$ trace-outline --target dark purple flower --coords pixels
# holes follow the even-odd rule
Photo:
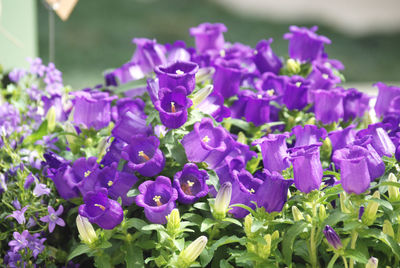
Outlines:
[[[400,144],[399,144],[396,149],[395,153],[395,157],[397,161],[400,161]]]
[[[24,184],[24,188],[27,189],[31,186],[34,181],[34,177],[33,177],[32,173],[29,173],[25,180]]]
[[[300,110],[306,107],[308,103],[309,81],[305,80],[303,77],[297,76],[292,76],[287,82],[282,101],[287,107],[287,108],[291,110],[295,109]]]
[[[152,40],[144,38],[134,38],[131,42],[137,45],[136,50],[130,62],[136,63],[145,74],[152,72],[155,67],[166,63],[165,50],[163,46],[159,44],[157,44],[156,40]]]
[[[381,157],[385,155],[385,156],[392,157],[395,152],[396,148],[387,133],[383,128],[382,124],[380,123],[375,123],[377,124],[373,124],[369,125],[367,129],[364,129],[357,132],[357,137],[360,138],[364,137],[366,135],[370,135],[372,136],[372,140],[371,144],[372,146]]]
[[[208,180],[208,173],[204,170],[199,170],[195,164],[189,163],[184,166],[182,171],[177,172],[174,177],[173,184],[174,188],[178,191],[178,202],[185,204],[191,204],[195,202],[200,198],[206,196],[208,192],[208,187],[205,180]]]
[[[332,150],[333,152],[337,150],[345,147],[349,144],[355,140],[355,129],[354,131],[355,126],[354,125],[350,125],[344,129],[338,129],[329,133],[328,136],[331,142],[332,146]]]
[[[295,135],[296,139],[295,146],[293,147],[297,147],[306,146],[318,143],[322,140],[323,140],[327,137],[327,133],[325,129],[323,128],[318,128],[317,126],[313,125],[306,125],[303,127],[300,125],[294,126],[290,134]]]
[[[121,206],[118,202],[107,197],[107,189],[103,188],[96,192],[91,192],[87,193],[84,197],[84,204],[79,207],[79,214],[84,217],[88,218],[90,222],[98,225],[104,229],[112,229],[122,222],[123,218],[123,211]]]
[[[174,129],[181,127],[187,120],[188,113],[187,109],[192,105],[192,101],[186,96],[186,90],[183,86],[179,86],[174,89],[162,88],[159,92],[159,98],[154,104],[155,109],[159,111],[160,119],[164,126]]]
[[[175,201],[178,197],[178,193],[176,189],[171,186],[171,182],[169,178],[162,176],[158,176],[155,181],[148,180],[142,183],[139,187],[140,194],[136,198],[136,204],[139,206],[144,207],[145,215],[148,220],[154,223],[163,224],[167,222],[166,216],[176,207]]]
[[[128,111],[120,117],[112,131],[113,136],[125,142],[129,142],[133,135],[150,135],[152,132],[152,127],[146,124],[146,119],[141,115],[136,114],[131,112],[132,111]]]
[[[344,113],[344,117],[343,120],[346,121],[357,118],[358,117],[362,117],[365,113],[365,112],[369,110],[369,105],[370,97],[364,93],[361,92],[356,89],[352,88],[351,89],[345,90],[344,93],[346,94],[343,100]]]
[[[123,149],[127,144],[123,141],[117,138],[114,139],[114,140],[108,148],[106,153],[103,158],[101,162],[102,165],[106,166],[110,165],[114,162],[119,163],[119,162],[121,158],[121,153]]]
[[[218,59],[215,63],[216,70],[213,78],[214,92],[221,94],[225,99],[237,94],[239,90],[241,81],[241,75],[244,71],[239,62],[233,60],[229,61],[222,59]]]
[[[111,102],[118,97],[116,96],[109,96],[109,94],[104,92],[88,91],[80,91],[71,93],[71,94],[75,96],[74,103],[74,123],[78,125],[81,124],[88,128],[92,127],[98,130],[107,126],[111,119]]]
[[[400,87],[393,86],[389,86],[381,82],[379,82],[374,84],[374,86],[378,87],[378,96],[375,105],[375,110],[376,114],[378,117],[382,116],[387,112],[390,107],[391,102],[395,97],[400,96]]]
[[[280,173],[291,165],[288,159],[289,155],[287,152],[287,147],[286,140],[289,136],[289,133],[284,133],[282,134],[269,134],[266,136],[253,142],[252,146],[260,145],[263,159],[264,168],[271,172],[276,171]]]
[[[223,162],[218,166],[219,167],[215,170],[219,178],[220,185],[221,185],[226,182],[229,182],[233,183],[233,171],[240,171],[246,168],[246,162],[243,156],[242,155],[234,157],[228,156],[223,160]]]
[[[324,44],[329,44],[332,42],[324,36],[317,35],[315,32],[318,30],[318,26],[314,26],[309,29],[304,27],[290,26],[290,33],[286,33],[283,38],[289,40],[289,56],[294,59],[297,59],[301,61],[306,61],[311,62],[321,57],[324,50]]]
[[[14,232],[13,234],[14,240],[12,240],[7,244],[12,248],[13,252],[18,252],[18,251],[27,247],[29,243],[29,241],[27,240],[30,235],[28,230],[24,230],[21,234],[17,232]]]
[[[262,80],[261,87],[260,89],[264,91],[271,92],[272,89],[274,94],[274,95],[281,96],[283,95],[286,89],[286,84],[290,79],[289,77],[285,76],[277,75],[273,73],[269,72],[263,74],[261,78]]]
[[[340,83],[341,81],[339,77],[335,75],[331,69],[323,65],[314,62],[313,66],[312,71],[307,78],[307,80],[311,81],[311,83],[310,87],[313,89],[323,89],[327,90],[332,88],[336,86],[335,85]]]
[[[268,40],[262,40],[257,44],[256,49],[254,53],[253,60],[257,67],[260,73],[270,72],[275,74],[279,74],[279,72],[282,66],[282,63],[278,56],[273,52],[270,46],[273,41],[272,37]]]
[[[339,249],[339,248],[343,247],[343,246],[340,239],[338,235],[331,226],[327,225],[326,225],[323,231],[324,234],[329,244],[335,248],[335,249]]]
[[[339,122],[340,119],[343,119],[344,114],[343,103],[343,99],[345,95],[341,90],[337,89],[330,90],[315,90],[313,91],[315,106],[314,105],[315,115],[316,119],[320,121],[324,124],[329,124],[335,122]]]
[[[307,146],[295,148],[290,149],[290,161],[292,162],[293,168],[294,182],[297,189],[305,193],[309,193],[310,191],[319,189],[322,181],[323,171],[322,166],[320,160],[320,155],[319,148],[321,145],[321,143]]]
[[[51,206],[48,206],[48,215],[40,218],[40,221],[45,222],[49,224],[49,232],[51,233],[53,232],[56,225],[58,225],[64,227],[65,225],[65,223],[63,219],[59,217],[63,212],[63,207],[64,206],[60,205],[56,212]]]
[[[199,66],[193,62],[177,61],[165,66],[157,66],[154,70],[158,78],[159,82],[159,88],[168,88],[173,89],[179,86],[183,86],[186,90],[186,95],[188,95],[194,90],[195,86],[195,75],[199,68]]]
[[[25,266],[25,262],[22,261],[22,256],[17,252],[15,252],[11,250],[6,253],[8,254],[4,256],[4,264],[9,265],[6,267],[15,268],[19,268],[21,264],[24,264]]]
[[[168,63],[172,63],[178,61],[190,61],[191,57],[191,56],[190,52],[186,49],[186,45],[184,41],[179,40],[172,44],[173,45],[167,44],[165,45],[167,50],[168,56],[167,61]]]
[[[25,224],[26,222],[26,220],[24,214],[29,206],[26,206],[21,209],[16,207],[18,209],[14,211],[13,212],[13,213],[5,217],[8,218],[12,217],[20,224]],[[19,202],[18,203],[19,205]]]
[[[360,206],[358,216],[358,220],[361,220],[365,210],[364,206]]]
[[[145,136],[139,135],[132,137],[129,143],[123,150],[120,155],[126,160],[129,161],[127,164],[130,168],[144,176],[149,177],[155,176],[163,170],[165,165],[165,158],[163,154],[159,148],[160,142],[158,138],[154,136],[147,137]]]
[[[262,178],[263,182],[259,187],[256,193],[256,202],[259,207],[264,207],[267,212],[270,213],[275,211],[280,212],[287,200],[288,190],[290,185],[294,183],[293,179],[286,180],[277,172],[270,172],[264,169],[260,176]]]
[[[368,169],[367,160],[369,153],[366,149],[360,146],[355,145],[351,145],[347,147],[336,151],[335,151],[332,158],[335,163],[339,163],[340,167],[341,180],[342,186],[346,193],[351,193],[360,194],[367,190],[370,185],[370,177]]]
[[[219,23],[212,24],[210,23],[203,23],[195,27],[190,28],[190,35],[194,37],[196,46],[198,53],[202,53],[208,50],[219,50],[223,48],[225,43],[223,33],[227,31],[226,25]]]

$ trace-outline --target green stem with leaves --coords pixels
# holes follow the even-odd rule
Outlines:
[[[355,230],[352,231],[351,240],[351,249],[355,249],[356,243],[358,236],[358,232]],[[354,267],[354,261],[351,257],[350,259],[350,263],[349,267],[352,268]]]
[[[310,247],[309,245],[310,253],[310,258],[311,266],[314,268],[319,267],[318,261],[317,258],[317,251],[315,238],[316,230],[316,224],[315,220],[317,216],[317,214],[316,203],[314,199],[312,202],[312,226],[310,238]]]

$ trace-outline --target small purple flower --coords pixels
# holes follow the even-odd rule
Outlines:
[[[223,48],[225,43],[223,33],[227,31],[226,25],[219,23],[212,24],[210,23],[202,23],[196,27],[190,28],[190,35],[194,37],[196,46],[198,53],[203,53],[208,50],[219,50]]]
[[[389,86],[381,82],[379,82],[374,84],[374,86],[378,87],[378,94],[374,109],[375,109],[376,115],[379,117],[385,115],[385,114],[388,110],[390,108],[390,104],[393,99],[398,96],[400,96],[400,87],[393,86]]]
[[[195,86],[195,75],[199,69],[199,67],[195,62],[176,61],[169,65],[165,66],[157,66],[154,70],[158,78],[159,82],[159,88],[168,88],[173,89],[179,86],[183,86],[186,90],[186,95],[188,95],[194,90]]]
[[[169,178],[162,176],[158,176],[155,181],[148,180],[142,183],[139,187],[140,194],[136,198],[136,204],[139,206],[144,208],[145,215],[147,219],[151,222],[161,224],[165,224],[167,221],[166,217],[176,206],[175,202],[178,198],[178,193],[176,189],[172,187],[171,182]]]
[[[15,83],[18,83],[20,79],[21,79],[26,75],[26,71],[23,69],[14,68],[8,75],[10,80],[11,81]]]
[[[144,38],[134,38],[131,42],[137,45],[136,50],[131,60],[132,62],[136,63],[145,74],[152,72],[155,67],[166,63],[165,48],[161,45],[156,42],[156,40],[152,40]]]
[[[163,170],[165,165],[165,158],[163,154],[159,148],[160,142],[158,138],[154,136],[147,137],[145,136],[139,135],[132,137],[129,143],[123,150],[121,153],[122,158],[130,162],[126,163],[130,168],[144,176],[149,177],[155,176]]]
[[[33,59],[32,58],[28,58],[27,60],[30,64],[30,72],[31,74],[35,74],[41,77],[44,75],[46,68],[46,66],[42,64],[42,62],[41,58],[37,58]]]
[[[261,74],[266,72],[270,72],[275,74],[279,74],[279,72],[282,66],[282,62],[279,58],[272,50],[270,46],[273,41],[272,37],[268,40],[262,40],[257,44],[256,49],[254,53],[253,60],[258,69]]]
[[[307,146],[295,148],[290,149],[290,160],[293,164],[293,168],[294,182],[297,189],[305,193],[309,193],[310,191],[319,189],[322,181],[323,171],[320,159],[319,147],[321,146],[321,143]]]
[[[283,38],[289,40],[289,56],[294,59],[297,59],[301,61],[306,61],[311,62],[321,57],[324,51],[324,44],[329,44],[332,42],[324,36],[317,35],[315,32],[318,30],[318,26],[314,26],[309,29],[304,27],[290,26],[290,33],[286,33]]]
[[[46,74],[43,80],[45,82],[46,86],[46,91],[51,95],[59,94],[62,93],[61,90],[63,86],[62,81],[62,73],[55,67],[54,63],[50,62],[46,68]]]
[[[78,125],[81,124],[88,128],[94,127],[97,130],[107,127],[111,119],[111,102],[118,97],[116,96],[109,96],[109,94],[104,92],[88,91],[80,91],[71,93],[71,94],[75,96],[74,103],[74,123]]]
[[[320,121],[324,124],[329,124],[335,122],[339,122],[340,119],[343,119],[344,113],[343,103],[343,99],[345,95],[341,90],[337,89],[333,89],[331,90],[314,90],[313,92],[315,105],[314,110],[315,108],[315,115],[316,119]]]
[[[162,88],[159,92],[159,98],[154,104],[155,109],[159,111],[160,119],[164,126],[174,129],[181,127],[187,120],[188,113],[187,109],[192,105],[192,101],[186,96],[186,90],[183,86],[179,86],[172,90],[167,88]]]
[[[35,185],[35,187],[33,191],[33,194],[38,197],[44,195],[49,195],[51,191],[51,189],[47,187],[48,186],[42,183],[36,182]]]
[[[13,213],[5,217],[7,218],[12,217],[20,224],[25,224],[26,222],[26,220],[24,214],[29,206],[26,206],[21,209],[17,209],[18,210],[13,211]],[[18,207],[17,205],[16,209],[17,207]],[[19,205],[19,202],[18,203]]]
[[[282,101],[287,107],[287,108],[291,110],[295,109],[300,110],[306,107],[308,103],[309,81],[305,80],[303,77],[297,76],[293,76],[287,81],[285,90],[283,94],[283,98]]]
[[[107,189],[103,188],[96,192],[88,192],[84,197],[84,204],[79,207],[79,214],[83,217],[88,218],[90,222],[98,225],[104,229],[112,229],[122,222],[123,218],[123,211],[121,206],[118,202],[107,197]]]
[[[48,206],[48,215],[40,218],[41,221],[49,224],[49,232],[51,233],[53,232],[56,225],[58,225],[64,227],[65,225],[65,223],[63,219],[59,217],[63,212],[63,207],[64,206],[60,205],[56,212],[51,206]]]
[[[341,180],[342,186],[346,193],[351,193],[360,194],[364,192],[369,188],[370,184],[370,175],[368,170],[367,159],[369,152],[364,148],[360,146],[355,145],[351,145],[347,147],[336,151],[335,151],[332,158],[335,163],[339,163],[340,167]]]
[[[46,239],[47,238],[43,238],[39,239],[40,235],[39,233],[36,233],[27,237],[29,242],[28,247],[32,250],[32,254],[34,258],[38,258],[37,257],[45,248],[45,246],[43,244]]]
[[[364,137],[366,135],[371,135],[372,139],[371,145],[381,157],[384,156],[392,157],[395,152],[396,148],[387,133],[383,128],[382,124],[380,123],[375,123],[377,124],[373,124],[369,125],[367,129],[364,129],[357,132],[357,137],[360,138]]]
[[[204,170],[199,170],[197,166],[193,163],[189,163],[184,166],[182,171],[177,172],[174,177],[173,184],[174,188],[178,191],[178,201],[183,204],[191,204],[195,203],[198,199],[207,195],[208,191],[208,187],[205,180],[208,180],[208,173]]]
[[[338,235],[331,226],[327,225],[326,225],[323,231],[324,234],[329,244],[335,248],[336,249],[338,249],[344,246],[342,244],[340,238]]]
[[[33,177],[32,173],[29,173],[25,180],[24,184],[24,188],[27,189],[31,186],[34,181],[34,177]]]
[[[295,135],[296,139],[295,146],[293,147],[309,146],[308,145],[316,144],[323,140],[327,137],[327,133],[325,129],[323,128],[318,128],[317,126],[313,125],[306,125],[303,127],[300,125],[298,125],[294,127],[293,128],[290,134]]]
[[[29,241],[27,240],[30,235],[28,230],[24,230],[21,234],[17,232],[14,232],[13,234],[14,240],[12,240],[7,244],[12,248],[13,252],[18,252],[18,251],[27,247],[29,243]]]
[[[267,212],[270,213],[275,211],[280,212],[287,200],[288,190],[290,186],[294,182],[293,179],[286,180],[277,172],[270,172],[264,169],[260,176],[262,178],[263,182],[259,187],[256,194],[256,202],[259,207],[264,207]]]
[[[286,140],[289,136],[289,133],[284,133],[282,134],[269,134],[266,136],[253,142],[252,146],[260,145],[261,149],[261,152],[263,159],[264,168],[271,172],[275,171],[280,173],[291,165],[288,159],[289,155],[287,152],[287,147]]]
[[[350,125],[344,129],[338,129],[329,133],[328,136],[331,142],[332,146],[332,150],[333,152],[337,150],[345,147],[349,144],[355,140],[355,129],[354,131],[355,126],[354,125]]]
[[[229,61],[222,59],[218,59],[215,63],[216,70],[213,78],[214,80],[214,92],[221,94],[225,99],[233,96],[238,93],[241,81],[241,76],[244,71],[239,62],[233,60]]]
[[[343,120],[346,121],[357,118],[358,117],[362,117],[365,113],[365,112],[369,110],[369,105],[370,97],[364,93],[361,92],[356,89],[352,88],[344,91],[346,94],[343,100],[344,113],[344,117]]]

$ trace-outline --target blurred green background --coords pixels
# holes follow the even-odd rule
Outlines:
[[[64,74],[64,83],[72,85],[76,89],[94,85],[102,82],[102,72],[106,69],[118,67],[130,59],[135,48],[130,39],[136,37],[154,38],[161,43],[172,42],[176,40],[185,40],[189,46],[193,46],[193,41],[188,32],[189,28],[204,22],[222,22],[229,28],[225,36],[226,41],[240,42],[254,47],[259,40],[273,37],[275,42],[271,46],[277,54],[283,56],[287,54],[287,41],[282,39],[283,34],[287,32],[290,24],[300,24],[295,21],[282,23],[242,16],[231,12],[212,1],[172,0],[120,0],[116,1],[104,0],[80,0],[68,21],[63,22],[56,17],[56,49],[55,62],[57,66]],[[333,43],[325,48],[331,57],[341,60],[346,67],[344,73],[348,82],[400,81],[400,32],[393,34],[372,35],[361,37],[356,37],[343,34],[330,27],[320,25],[318,33],[329,37]],[[47,63],[48,59],[48,12],[40,1],[38,1],[39,54]],[[302,26],[312,26],[316,22],[307,24],[301,23]]]

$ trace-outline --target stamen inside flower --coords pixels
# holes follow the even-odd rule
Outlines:
[[[110,182],[109,180],[107,184],[110,188],[113,184],[113,181],[110,180]]]
[[[257,97],[258,99],[262,99],[262,95],[260,94],[258,94]]]
[[[149,161],[150,160],[149,156],[146,155],[143,151],[139,151],[138,153],[138,157],[139,156],[145,159],[145,161]]]
[[[50,218],[52,221],[56,221],[58,217],[54,214],[52,213],[50,214]]]
[[[175,103],[176,102],[171,102],[171,112],[174,113],[176,112]]]
[[[185,73],[183,71],[178,69],[177,71],[176,69],[176,74],[181,75]]]
[[[157,195],[153,197],[153,199],[156,203],[158,207],[159,206],[163,205],[161,201],[159,200],[161,200],[161,196]]]
[[[221,57],[225,57],[226,56],[226,52],[223,48],[221,51],[220,49],[220,55]]]
[[[299,81],[300,82],[296,82],[296,86],[299,87],[301,86],[301,82]]]
[[[323,73],[322,76],[324,79],[328,79],[329,77],[329,75],[325,73]]]
[[[267,89],[267,93],[269,96],[273,96],[275,92],[275,90],[273,89],[269,89],[268,91]]]
[[[254,194],[255,192],[256,191],[252,188],[248,190],[250,192],[248,193]]]
[[[85,178],[89,176],[91,173],[91,171],[89,170],[85,172],[84,175]]]
[[[211,139],[206,135],[202,140],[203,142],[208,143]]]
[[[94,206],[98,207],[102,210],[105,211],[105,207],[102,205],[98,204],[94,204]]]

